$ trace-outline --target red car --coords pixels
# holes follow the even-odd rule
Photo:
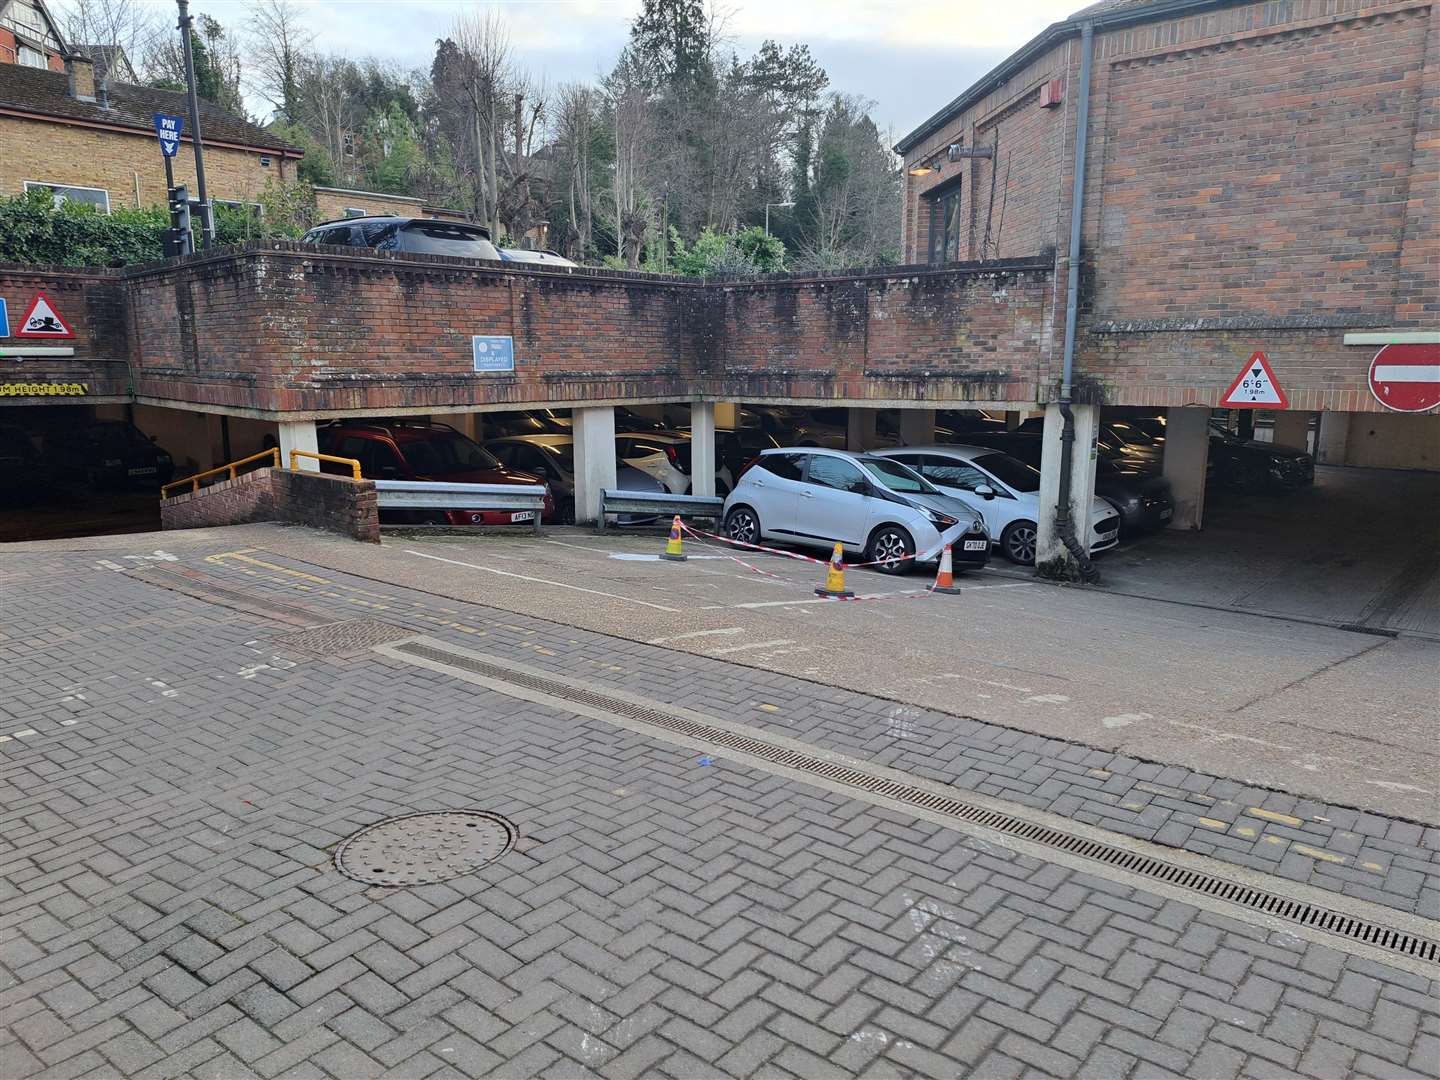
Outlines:
[[[359,460],[363,478],[376,479],[496,484],[544,485],[544,480],[532,474],[508,468],[482,447],[449,425],[419,421],[338,421],[318,431],[320,452]],[[408,523],[460,525],[507,525],[534,521],[534,511],[491,510],[458,508],[429,510],[390,510],[381,516]],[[544,509],[546,519],[554,515],[553,501],[547,485]],[[324,471],[343,473],[346,467],[327,462],[322,464]]]

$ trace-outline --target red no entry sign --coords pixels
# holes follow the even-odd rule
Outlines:
[[[1379,403],[1391,410],[1407,412],[1424,412],[1440,404],[1440,344],[1389,344],[1377,353],[1370,367],[1368,380],[1371,393]]]

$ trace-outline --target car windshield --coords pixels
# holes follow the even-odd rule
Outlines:
[[[572,474],[575,472],[574,466],[573,445],[562,445],[564,446],[543,445],[541,449],[554,458],[556,463],[564,473]]]
[[[443,475],[470,471],[494,469],[499,465],[497,459],[483,448],[457,432],[404,443],[401,448],[411,469],[417,475]]]
[[[974,465],[990,474],[1015,491],[1023,493],[1033,493],[1040,489],[1040,473],[1038,469],[1006,454],[996,453],[979,456],[973,459]]]
[[[884,458],[872,458],[866,457],[857,459],[863,468],[890,490],[900,493],[919,493],[939,495],[941,492],[912,469],[900,462]]]

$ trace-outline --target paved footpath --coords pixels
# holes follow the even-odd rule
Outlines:
[[[0,1039],[0,1076],[620,1077],[793,1076],[1396,1077],[1440,1075],[1440,985],[1416,972],[1080,869],[816,785],[491,689],[304,629],[345,619],[353,639],[410,633],[749,725],[818,747],[1201,855],[1372,902],[1407,918],[1434,918],[1436,831],[1271,793],[815,684],[368,580],[231,543],[189,539],[150,562],[61,550],[0,554]],[[475,873],[413,888],[368,887],[333,868],[334,847],[361,827],[397,814],[467,808],[502,814],[519,829],[515,848]]]

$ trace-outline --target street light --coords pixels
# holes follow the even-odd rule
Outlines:
[[[767,237],[770,233],[769,224],[771,207],[789,208],[796,204],[792,201],[782,201],[784,202],[765,203],[765,217],[764,232]]]

